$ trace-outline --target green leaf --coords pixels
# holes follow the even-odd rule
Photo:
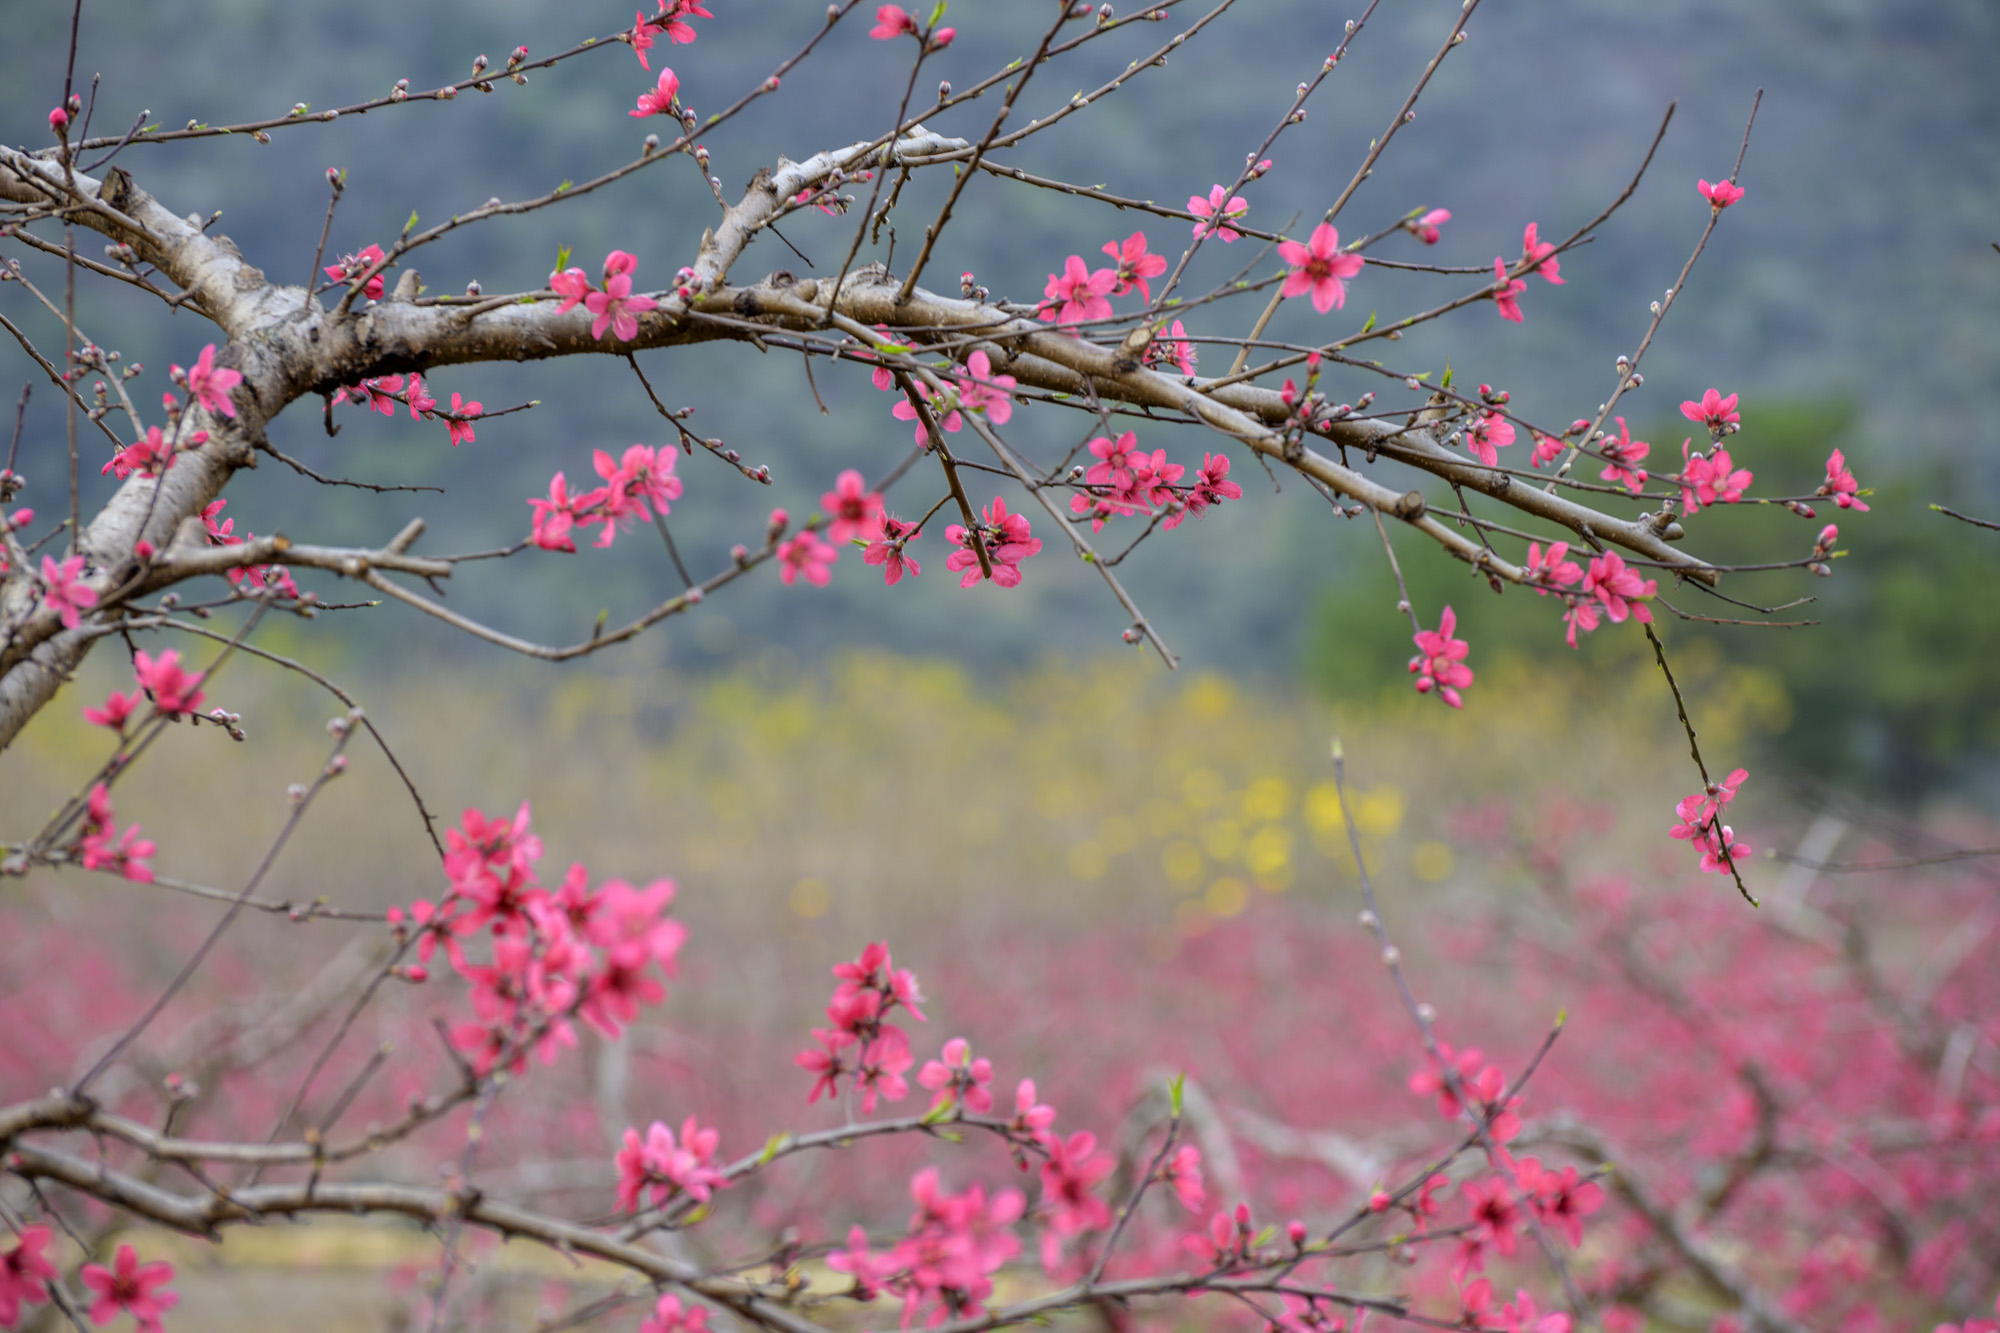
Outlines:
[[[419,219],[418,213],[414,210],[410,215],[403,230],[406,235],[415,229]]]
[[[1184,1071],[1176,1074],[1168,1083],[1170,1099],[1171,1113],[1177,1120],[1182,1114],[1185,1075]]]
[[[944,15],[947,9],[947,0],[939,0],[934,7],[927,26],[935,27]]]
[[[1410,377],[1422,382],[1427,381],[1432,373],[1427,371]]]
[[[1373,329],[1377,321],[1377,312],[1372,311],[1361,330],[1363,334]]]
[[[951,1119],[956,1112],[956,1104],[950,1101],[946,1101],[932,1107],[922,1118],[921,1123],[925,1125],[935,1125]]]
[[[555,263],[555,272],[562,272],[568,267],[568,263],[571,253],[571,249],[568,245],[559,246]]]
[[[1446,389],[1450,388],[1453,381],[1453,373],[1451,368],[1447,362],[1441,382],[1441,387]]]
[[[784,1132],[778,1132],[771,1135],[759,1156],[758,1162],[760,1166],[770,1163],[791,1141],[791,1136]]]
[[[573,186],[573,182],[566,179],[555,189],[554,193],[559,195],[568,191]]]

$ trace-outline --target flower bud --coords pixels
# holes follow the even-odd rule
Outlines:
[[[930,49],[935,51],[944,49],[952,43],[956,35],[956,30],[952,27],[944,27],[938,29],[933,33],[930,44]]]
[[[66,134],[66,130],[70,120],[69,112],[59,106],[48,113],[48,122],[51,130],[61,135]]]

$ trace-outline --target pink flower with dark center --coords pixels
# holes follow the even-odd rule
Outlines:
[[[1523,272],[1530,273],[1538,272],[1552,284],[1561,285],[1566,281],[1559,276],[1559,260],[1554,257],[1556,248],[1553,244],[1538,241],[1537,224],[1531,222],[1525,227],[1523,243],[1523,260],[1530,266]]]
[[[121,835],[115,825],[114,813],[106,785],[100,782],[93,787],[87,802],[85,830],[78,843],[80,862],[86,870],[114,870],[133,882],[152,883],[155,876],[144,859],[154,854],[157,845],[140,837],[141,825],[129,825]]]
[[[654,89],[638,96],[635,109],[628,112],[628,116],[641,118],[659,114],[671,114],[674,102],[679,86],[679,81],[672,68],[663,66]]]
[[[779,545],[776,553],[780,566],[781,581],[787,586],[794,584],[801,575],[814,586],[826,586],[830,580],[830,567],[840,557],[837,548],[821,539],[813,531],[803,531]]]
[[[1509,1333],[1570,1333],[1571,1319],[1567,1313],[1559,1312],[1539,1313],[1531,1294],[1522,1289],[1517,1289],[1516,1301],[1503,1306],[1498,1325]]]
[[[1712,211],[1718,213],[1743,197],[1746,191],[1729,180],[1720,180],[1712,185],[1704,179],[1699,179],[1698,184],[1698,192],[1711,203]]]
[[[1688,454],[1691,441],[1684,441],[1684,467],[1680,477],[1683,505],[1688,514],[1696,513],[1704,506],[1720,503],[1737,503],[1753,479],[1753,474],[1746,469],[1734,469],[1732,460],[1727,450],[1718,448],[1706,456]]]
[[[1324,223],[1316,227],[1306,245],[1287,240],[1278,244],[1279,257],[1292,269],[1281,290],[1281,298],[1289,299],[1310,292],[1314,308],[1320,313],[1345,306],[1345,280],[1358,274],[1364,266],[1362,256],[1340,252],[1338,230]]]
[[[1078,1131],[1066,1140],[1052,1137],[1047,1144],[1048,1157],[1040,1173],[1043,1188],[1042,1203],[1048,1228],[1054,1236],[1065,1237],[1108,1227],[1113,1216],[1107,1202],[1093,1193],[1095,1186],[1111,1173],[1116,1163],[1110,1153],[1099,1152],[1094,1134],[1088,1131]]]
[[[1012,404],[1010,395],[1017,383],[1016,377],[994,373],[989,356],[984,350],[974,350],[967,359],[967,375],[954,377],[959,390],[959,403],[966,410],[982,412],[994,424],[1004,424],[1011,418]]]
[[[1167,270],[1168,262],[1164,256],[1147,253],[1146,241],[1143,232],[1136,231],[1121,245],[1116,241],[1106,243],[1101,250],[1116,261],[1116,285],[1111,295],[1123,295],[1136,285],[1146,301],[1151,302],[1148,278],[1162,274]]]
[[[1826,463],[1826,479],[1814,494],[1821,495],[1831,495],[1838,507],[1865,512],[1869,511],[1869,506],[1858,498],[1858,484],[1851,471],[1847,468],[1842,450],[1833,449]]]
[[[16,1246],[0,1254],[0,1327],[13,1328],[19,1319],[23,1305],[48,1301],[47,1281],[59,1279],[59,1270],[43,1253],[52,1238],[51,1228],[41,1225],[32,1225],[21,1228]]]
[[[234,418],[237,412],[229,397],[230,391],[243,382],[243,375],[236,370],[214,366],[215,345],[211,343],[202,350],[194,366],[185,372],[190,394],[212,414]],[[177,377],[183,373],[179,366],[172,366],[172,372]],[[379,287],[379,277],[371,286]],[[372,290],[370,296],[378,294]]]
[[[1464,435],[1468,449],[1486,465],[1490,467],[1497,465],[1497,448],[1511,445],[1516,437],[1515,427],[1497,412],[1485,412]]]
[[[1576,635],[1580,632],[1588,633],[1596,629],[1600,620],[1597,603],[1587,600],[1570,598],[1563,620],[1567,626],[1566,641],[1573,649],[1578,647]]]
[[[1403,224],[1426,245],[1435,245],[1441,237],[1440,226],[1452,218],[1449,210],[1440,208],[1430,210],[1412,221]]]
[[[1032,1079],[1023,1079],[1017,1087],[1016,1113],[1011,1126],[1018,1132],[1024,1133],[1037,1142],[1046,1144],[1051,1141],[1050,1126],[1057,1115],[1055,1108],[1038,1102],[1036,1085]]]
[[[1025,515],[1008,512],[1003,497],[996,496],[984,511],[985,522],[980,526],[980,533],[992,570],[993,583],[1004,588],[1018,586],[1021,580],[1019,564],[1042,550],[1042,541],[1031,536],[1031,524]],[[955,572],[964,571],[960,586],[970,587],[985,578],[966,528],[960,524],[947,527],[947,539],[960,547],[947,558],[947,568]]]
[[[1225,243],[1233,242],[1240,234],[1225,224],[1248,213],[1249,203],[1237,196],[1227,196],[1223,186],[1217,184],[1212,186],[1207,199],[1192,195],[1187,203],[1188,211],[1196,217],[1205,220],[1194,224],[1193,235],[1198,239],[1214,233]]]
[[[59,563],[47,556],[42,557],[41,580],[44,589],[43,602],[45,606],[56,611],[64,628],[75,629],[80,622],[81,613],[95,606],[99,600],[97,592],[84,583],[82,573],[86,558],[75,554]]]
[[[1148,344],[1143,354],[1144,364],[1156,367],[1171,363],[1184,375],[1192,377],[1196,372],[1197,354],[1189,341],[1182,321],[1175,320],[1165,335],[1156,337]]]
[[[569,493],[564,473],[559,471],[552,477],[548,499],[531,498],[527,501],[535,511],[530,539],[533,545],[545,550],[575,552],[576,548],[571,533],[576,517],[577,502]]]
[[[1057,322],[1060,327],[1086,320],[1109,318],[1114,312],[1106,296],[1117,283],[1117,273],[1110,269],[1088,270],[1080,256],[1072,255],[1067,258],[1063,274],[1050,274],[1045,289],[1045,296],[1039,311],[1039,319]]]
[[[1629,617],[1643,623],[1651,623],[1652,615],[1643,600],[1656,595],[1657,580],[1645,579],[1628,567],[1616,552],[1608,552],[1591,560],[1581,588],[1583,594],[1597,598],[1602,604],[1609,619],[1614,623],[1621,623]]]
[[[846,1249],[833,1251],[826,1259],[827,1266],[835,1271],[848,1274],[854,1283],[849,1294],[852,1299],[864,1302],[873,1300],[878,1295],[882,1282],[897,1271],[897,1266],[886,1256],[874,1255],[869,1248],[865,1230],[857,1225],[850,1228]]]
[[[1521,1220],[1520,1212],[1513,1200],[1510,1185],[1504,1178],[1496,1177],[1484,1183],[1474,1180],[1466,1181],[1460,1189],[1471,1205],[1471,1221],[1476,1238],[1505,1256],[1515,1253],[1518,1238],[1516,1232]]]
[[[1601,479],[1623,484],[1634,494],[1642,492],[1649,475],[1644,468],[1631,466],[1649,455],[1651,446],[1646,442],[1631,439],[1625,417],[1617,417],[1620,433],[1616,439],[1607,438],[1600,442],[1599,449],[1607,464],[1600,474]]]
[[[1532,467],[1539,468],[1544,464],[1552,461],[1561,454],[1565,446],[1558,438],[1535,432],[1533,436],[1533,451],[1530,461]]]
[[[638,1130],[631,1128],[624,1130],[624,1147],[614,1158],[619,1175],[618,1202],[621,1211],[630,1213],[638,1210],[644,1192],[650,1188],[653,1206],[660,1207],[682,1192],[697,1202],[708,1203],[715,1189],[728,1187],[727,1176],[710,1164],[719,1143],[719,1131],[712,1127],[703,1129],[692,1115],[684,1123],[678,1145],[672,1130],[658,1120],[652,1123],[642,1143]]]
[[[635,28],[623,38],[632,48],[644,69],[650,72],[650,64],[646,53],[654,43],[653,30],[650,20],[646,19],[641,12],[635,11]]]
[[[1194,485],[1180,497],[1183,508],[1162,521],[1161,528],[1170,530],[1178,526],[1189,515],[1199,517],[1206,508],[1227,499],[1240,499],[1243,493],[1240,485],[1228,479],[1230,460],[1224,455],[1206,454]]]
[[[1516,1179],[1535,1213],[1545,1224],[1563,1236],[1573,1248],[1581,1245],[1583,1218],[1601,1209],[1605,1198],[1603,1189],[1593,1182],[1582,1180],[1576,1167],[1568,1165],[1559,1172],[1545,1168],[1536,1157],[1526,1157],[1516,1162]]]
[[[1504,258],[1495,257],[1495,280],[1493,295],[1501,317],[1512,322],[1523,322],[1524,318],[1518,303],[1518,296],[1527,289],[1525,279],[1509,279]]]
[[[1712,387],[1706,390],[1699,401],[1688,400],[1681,403],[1680,408],[1686,418],[1705,425],[1710,431],[1713,438],[1718,439],[1740,426],[1740,415],[1736,410],[1739,396],[1735,394],[1724,396]]]
[[[631,342],[638,334],[636,315],[654,309],[657,303],[649,297],[631,294],[632,285],[631,274],[636,267],[636,258],[626,252],[614,251],[606,258],[604,289],[589,293],[585,298],[584,305],[595,317],[592,326],[592,337],[602,339],[607,328],[611,328],[619,341]],[[665,70],[663,79],[672,73]]]
[[[162,1261],[141,1265],[132,1245],[120,1245],[111,1269],[97,1264],[85,1264],[80,1273],[81,1282],[97,1294],[88,1312],[92,1323],[107,1324],[122,1310],[135,1318],[139,1333],[161,1333],[161,1317],[178,1302],[178,1294],[161,1289],[174,1278],[173,1264]]]
[[[1410,660],[1408,670],[1420,676],[1414,687],[1421,694],[1435,691],[1452,708],[1462,708],[1463,704],[1459,691],[1472,683],[1475,674],[1462,661],[1469,653],[1468,642],[1453,637],[1456,622],[1454,609],[1447,605],[1443,611],[1439,630],[1421,630],[1412,636],[1420,654]]]
[[[867,546],[863,555],[864,564],[884,566],[885,586],[894,586],[906,572],[914,577],[921,572],[919,563],[906,553],[907,544],[919,538],[921,534],[914,525],[883,514],[879,532]]]
[[[835,489],[823,494],[820,505],[829,514],[828,535],[834,542],[871,541],[882,531],[884,510],[881,494],[867,490],[865,480],[859,471],[847,468],[838,475]]]
[[[918,34],[918,25],[915,19],[899,6],[891,4],[879,6],[876,12],[877,24],[870,30],[869,37],[879,40],[890,40],[907,33],[913,35]]]
[[[447,420],[451,446],[455,447],[464,442],[474,442],[475,437],[472,419],[482,415],[484,406],[478,401],[462,402],[460,393],[454,392],[451,399],[451,415]]]
[[[670,42],[678,44],[692,43],[697,37],[695,29],[689,24],[681,20],[685,17],[713,18],[712,13],[703,7],[701,0],[659,0],[660,14],[650,21],[655,25],[662,27]]]
[[[1126,489],[1132,487],[1136,480],[1136,467],[1135,460],[1144,456],[1136,447],[1136,432],[1128,431],[1120,435],[1115,441],[1107,437],[1098,437],[1088,442],[1087,450],[1099,460],[1088,469],[1085,479],[1090,483]]]

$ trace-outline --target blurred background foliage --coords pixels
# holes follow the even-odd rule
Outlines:
[[[1557,0],[1484,10],[1341,225],[1369,231],[1416,207],[1451,207],[1441,263],[1514,252],[1526,221],[1563,234],[1621,188],[1669,101],[1678,112],[1650,176],[1594,243],[1564,257],[1565,287],[1534,286],[1519,328],[1474,311],[1406,337],[1389,363],[1507,387],[1523,416],[1558,424],[1589,413],[1705,220],[1691,181],[1727,172],[1755,89],[1766,91],[1744,173],[1748,198],[1729,213],[1645,364],[1649,386],[1623,405],[1660,460],[1686,431],[1673,405],[1713,384],[1743,396],[1745,430],[1731,444],[1763,493],[1810,491],[1835,443],[1875,493],[1869,515],[1837,514],[1847,552],[1827,582],[1792,572],[1732,580],[1731,594],[1767,606],[1817,596],[1776,618],[1820,621],[1810,630],[1744,629],[1661,619],[1684,671],[1729,682],[1695,708],[1739,711],[1760,743],[1799,774],[1909,801],[1951,792],[1990,808],[2000,799],[1989,669],[2000,640],[1993,537],[1936,517],[1928,502],[1992,513],[1999,475],[1991,445],[2000,260],[1988,247],[2000,177],[2000,12],[1983,0],[1816,0],[1783,6]],[[324,208],[327,165],[350,173],[329,251],[389,239],[413,210],[430,221],[496,196],[522,198],[630,158],[645,128],[623,115],[645,80],[628,50],[616,47],[496,92],[280,132],[268,147],[240,137],[129,151],[121,161],[178,212],[222,210],[220,227],[278,279],[304,278]],[[132,10],[85,4],[79,73],[101,72],[95,131],[122,130],[142,108],[160,123],[222,122],[379,96],[400,76],[428,88],[525,42],[538,57],[627,22],[626,9],[505,0],[464,8],[363,0],[316,10],[206,0]],[[236,526],[320,542],[376,542],[421,513],[430,549],[479,549],[517,538],[553,470],[588,476],[590,450],[661,438],[644,396],[610,357],[463,369],[433,379],[495,409],[537,398],[542,408],[481,425],[477,443],[451,451],[440,428],[345,409],[337,440],[303,402],[273,425],[276,446],[340,476],[445,487],[448,493],[382,496],[320,488],[270,463],[231,487]],[[1337,521],[1304,486],[1271,486],[1240,458],[1247,496],[1139,552],[1122,572],[1188,666],[1268,690],[1367,706],[1407,690],[1408,636],[1371,525]],[[601,690],[661,662],[702,676],[767,652],[800,667],[860,648],[956,662],[986,699],[1047,652],[1089,656],[1122,626],[1092,572],[1051,554],[1015,593],[961,593],[937,571],[887,594],[851,554],[823,592],[755,579],[615,664],[529,672],[539,688]],[[1350,15],[1307,0],[1264,0],[1207,29],[1158,70],[1009,157],[1037,170],[1174,202],[1232,175]],[[907,447],[881,396],[847,368],[822,368],[820,415],[798,366],[726,345],[646,357],[665,398],[778,476],[768,491],[691,458],[676,530],[699,569],[757,531],[769,504],[809,512],[842,465],[882,474]],[[534,288],[564,245],[586,269],[614,245],[639,253],[641,282],[665,282],[715,209],[692,169],[675,160],[604,196],[475,229],[416,260],[431,290]],[[1385,6],[1250,196],[1257,222],[1291,226],[1323,206],[1391,115],[1457,5],[1429,0]],[[1473,643],[1473,711],[1519,708],[1505,681],[1575,702],[1651,666],[1630,627],[1606,628],[1572,655],[1555,610],[1492,597],[1457,565],[1404,540],[1398,548],[1426,624],[1449,601]],[[763,163],[876,133],[893,109],[904,50],[870,42],[855,23],[707,145],[731,191]],[[1158,250],[1183,240],[1180,226],[981,180],[956,218],[937,272],[974,271],[997,292],[1032,297],[1061,258],[1142,226]],[[453,605],[520,633],[574,640],[602,606],[619,616],[655,601],[671,572],[657,547],[530,558],[454,581]],[[704,114],[751,87],[820,25],[820,6],[729,0],[693,47],[659,48]],[[512,677],[491,651],[395,607],[324,621],[299,652],[374,680],[401,680],[419,659],[467,681]],[[0,54],[0,126],[33,143],[58,92],[69,5],[30,0],[11,6]],[[154,369],[192,358],[207,329],[89,282],[79,291],[84,330]],[[1756,509],[1698,516],[1687,546],[1722,559],[1797,559],[1818,525]],[[994,40],[1031,41],[1045,5],[961,0],[950,9],[962,37],[934,69],[962,85],[983,71]],[[1288,307],[1273,332],[1303,338],[1435,299],[1444,280],[1369,269],[1332,323]],[[1169,26],[1142,24],[1040,78],[1023,103],[1035,115],[1163,41]],[[53,393],[37,394],[21,466],[34,483],[59,476],[62,426]],[[1092,429],[1087,419],[1048,409],[1016,417],[1017,443],[1051,457]],[[844,249],[852,222],[805,214],[785,231],[823,269]],[[903,240],[935,209],[944,180],[906,190]],[[1190,291],[1230,276],[1248,256],[1208,246]],[[1151,429],[1146,441],[1190,462],[1212,441]],[[1197,333],[1239,334],[1251,311],[1202,312]],[[745,257],[743,277],[800,263],[774,247]],[[1324,382],[1336,400],[1387,384],[1354,373]],[[991,112],[986,102],[933,124],[975,134]],[[1695,615],[1737,615],[1722,602],[1665,589]],[[0,305],[49,337],[17,289],[0,289]],[[1670,705],[1653,687],[1638,693],[1649,718]],[[6,375],[31,378],[26,360],[5,349]]]

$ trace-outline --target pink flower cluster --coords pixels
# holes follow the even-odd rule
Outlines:
[[[724,1173],[712,1164],[719,1142],[719,1130],[701,1127],[692,1115],[683,1124],[678,1144],[673,1131],[660,1121],[653,1121],[643,1141],[635,1128],[627,1128],[623,1134],[624,1147],[614,1156],[618,1177],[618,1208],[624,1213],[638,1212],[645,1190],[652,1191],[652,1206],[658,1209],[680,1194],[697,1203],[708,1203],[715,1189],[726,1188],[730,1182]]]
[[[60,1271],[43,1253],[54,1235],[49,1227],[37,1224],[23,1227],[14,1246],[0,1254],[0,1327],[13,1328],[19,1320],[24,1306],[49,1301],[47,1282],[60,1279]]]
[[[1593,632],[1600,622],[1600,612],[1613,623],[1623,623],[1628,617],[1641,623],[1651,623],[1653,617],[1644,600],[1657,594],[1657,580],[1645,579],[1629,567],[1616,552],[1608,551],[1601,556],[1593,557],[1583,577],[1579,595],[1568,596],[1565,622],[1569,627],[1565,639],[1575,649],[1577,632]],[[1559,571],[1554,576],[1559,584],[1563,582]],[[1555,558],[1553,546],[1549,558]]]
[[[161,1289],[175,1277],[173,1264],[163,1261],[140,1264],[136,1250],[129,1244],[121,1244],[110,1268],[94,1263],[84,1264],[78,1276],[95,1295],[88,1312],[91,1323],[102,1325],[114,1320],[121,1311],[133,1315],[138,1333],[161,1333],[163,1314],[179,1302],[179,1294]]]
[[[1859,498],[1860,491],[1856,479],[1847,466],[1842,451],[1836,448],[1831,453],[1826,464],[1826,479],[1814,494],[1825,496],[1830,495],[1838,507],[1865,512],[1869,511],[1869,506]]]
[[[1413,684],[1419,694],[1435,692],[1452,708],[1463,708],[1461,690],[1473,683],[1474,673],[1463,663],[1470,647],[1466,641],[1453,637],[1456,624],[1455,612],[1448,604],[1443,610],[1439,630],[1420,630],[1412,636],[1420,653],[1409,661],[1408,670],[1420,678]]]
[[[1521,277],[1510,277],[1508,265],[1503,257],[1495,257],[1495,281],[1492,294],[1502,318],[1517,323],[1524,319],[1517,299],[1526,289],[1525,275],[1539,272],[1551,284],[1562,285],[1567,281],[1560,276],[1559,260],[1555,256],[1556,246],[1538,239],[1538,224],[1530,222],[1524,229]]]
[[[637,258],[626,251],[613,250],[606,258],[603,271],[603,289],[593,288],[583,270],[573,267],[551,273],[548,286],[561,298],[556,314],[563,314],[581,303],[594,317],[590,331],[594,339],[602,339],[608,328],[620,342],[632,342],[638,334],[637,315],[656,309],[658,304],[650,297],[632,294],[632,274],[636,269]],[[661,78],[663,85],[671,76],[671,71],[663,71]]]
[[[977,525],[977,541],[984,549],[991,568],[993,583],[1002,588],[1017,587],[1021,581],[1020,562],[1039,553],[1042,548],[1041,540],[1031,535],[1031,523],[1025,515],[1008,511],[1003,497],[997,496],[984,508],[983,522]],[[954,572],[962,572],[961,587],[970,587],[987,577],[980,567],[973,533],[960,523],[947,526],[946,539],[958,547],[947,557],[946,568]]]
[[[1024,1214],[1025,1200],[1020,1190],[1001,1190],[989,1201],[984,1187],[974,1184],[955,1196],[940,1188],[938,1167],[922,1168],[911,1180],[911,1194],[917,1205],[906,1235],[885,1253],[872,1253],[864,1230],[858,1226],[850,1229],[847,1248],[830,1254],[827,1265],[853,1279],[855,1299],[871,1300],[883,1289],[903,1297],[903,1325],[906,1329],[920,1310],[931,1307],[927,1323],[936,1324],[952,1317],[977,1317],[993,1291],[992,1275],[1019,1252],[1020,1244],[1011,1227]]]
[[[601,523],[602,529],[595,546],[610,547],[618,530],[637,522],[651,523],[655,512],[664,517],[683,492],[682,481],[673,473],[677,458],[673,445],[654,447],[634,443],[615,459],[605,450],[595,450],[593,464],[604,485],[572,496],[562,471],[553,476],[548,497],[527,500],[535,512],[529,541],[545,550],[575,552],[572,530],[577,523]]]
[[[1128,430],[1115,439],[1100,436],[1088,442],[1087,449],[1097,461],[1087,469],[1084,479],[1091,489],[1071,496],[1072,513],[1092,515],[1093,531],[1099,531],[1113,517],[1137,514],[1164,514],[1160,526],[1166,531],[1177,527],[1191,515],[1198,517],[1207,507],[1243,495],[1240,485],[1228,479],[1230,461],[1226,456],[1206,454],[1192,486],[1179,484],[1186,471],[1185,465],[1167,463],[1164,449],[1147,452],[1137,447],[1136,433]]]
[[[483,405],[477,401],[465,401],[458,392],[452,393],[450,410],[439,408],[437,399],[429,395],[421,374],[413,373],[408,376],[394,375],[364,380],[355,385],[336,388],[331,402],[355,401],[386,416],[394,416],[399,402],[409,407],[412,420],[443,419],[447,424],[451,446],[476,440],[473,420],[483,415]]]
[[[1439,1115],[1451,1120],[1461,1118],[1468,1103],[1496,1142],[1504,1144],[1520,1133],[1521,1121],[1515,1109],[1521,1101],[1516,1097],[1501,1101],[1506,1089],[1506,1078],[1498,1066],[1485,1061],[1481,1049],[1470,1047],[1456,1051],[1448,1042],[1437,1042],[1437,1054],[1430,1064],[1411,1075],[1408,1081],[1410,1091],[1420,1096],[1436,1096]]]
[[[851,1077],[861,1093],[863,1112],[872,1112],[879,1096],[897,1102],[909,1093],[903,1074],[913,1062],[907,1032],[887,1019],[900,1006],[918,1021],[924,1021],[916,979],[908,970],[895,968],[886,942],[870,943],[854,962],[835,965],[832,971],[838,982],[826,1010],[830,1026],[813,1032],[818,1048],[798,1053],[794,1062],[816,1076],[807,1103],[839,1094],[841,1077]]]
[[[547,1063],[578,1040],[570,1020],[576,1014],[613,1039],[636,1017],[641,1005],[659,1003],[666,995],[661,976],[671,977],[687,931],[666,915],[676,892],[672,880],[657,880],[643,889],[612,879],[593,893],[584,866],[575,863],[553,893],[539,884],[533,868],[544,852],[525,803],[510,821],[467,809],[460,827],[448,831],[444,869],[451,886],[436,903],[424,899],[389,914],[399,935],[415,931],[420,964],[427,964],[441,942],[454,968],[470,985],[474,1020],[451,1028],[450,1039],[482,1075],[503,1064],[521,1073],[530,1047]],[[469,962],[461,942],[483,928],[490,934],[492,963]],[[425,966],[405,969],[411,980],[427,979]]]
[[[134,882],[152,883],[155,875],[144,859],[154,854],[157,845],[139,837],[141,826],[133,823],[119,835],[107,786],[102,781],[93,787],[88,798],[85,827],[76,852],[84,869],[113,871]]]
[[[323,270],[331,282],[338,283],[359,279],[360,275],[386,260],[387,256],[378,244],[370,244],[360,252],[344,255],[334,264],[326,266]],[[364,292],[368,299],[379,301],[385,291],[384,277],[381,272],[376,272],[366,280]]]
[[[633,49],[642,66],[650,72],[650,65],[646,52],[654,45],[656,31],[663,32],[671,43],[679,44],[692,43],[698,35],[692,25],[682,20],[688,17],[713,18],[712,13],[703,7],[701,0],[659,0],[659,12],[650,19],[635,11],[635,26],[630,32],[621,36]]]
[[[1690,454],[1691,439],[1683,445],[1684,466],[1678,478],[1685,512],[1692,515],[1705,506],[1738,502],[1753,480],[1750,470],[1736,468],[1728,451],[1719,447],[1706,454]]]
[[[916,19],[898,5],[890,4],[878,7],[876,14],[876,26],[868,33],[875,40],[889,40],[907,34],[922,40],[924,35]],[[955,29],[951,27],[939,27],[930,33],[927,50],[940,50],[950,45],[955,37]]]
[[[1738,768],[1719,783],[1710,783],[1702,790],[1683,798],[1674,808],[1679,821],[1670,831],[1671,838],[1688,841],[1701,855],[1700,870],[1710,873],[1728,873],[1738,858],[1748,855],[1752,849],[1747,843],[1737,841],[1730,827],[1721,823],[1722,813],[1747,777],[1747,770]]]

